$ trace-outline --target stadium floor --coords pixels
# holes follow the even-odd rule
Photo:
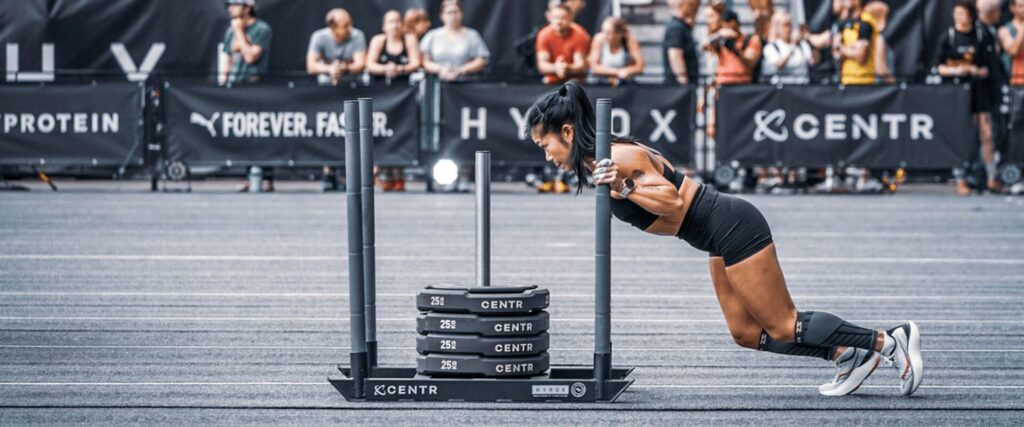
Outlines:
[[[645,235],[613,222],[613,337],[616,365],[635,366],[636,383],[614,404],[590,404],[347,403],[325,380],[348,356],[345,197],[340,193],[281,192],[262,195],[209,191],[178,195],[134,191],[0,193],[0,424],[110,423],[157,424],[487,424],[809,424],[835,420],[843,424],[979,424],[1020,425],[1024,420],[1024,199],[989,196],[962,198],[927,191],[893,196],[745,196],[764,212],[771,224],[789,286],[799,308],[832,311],[865,326],[888,327],[908,318],[918,321],[924,335],[926,378],[913,398],[899,397],[894,369],[879,369],[855,395],[843,398],[819,397],[816,387],[834,374],[828,362],[748,351],[733,345],[715,301],[704,255],[678,240]],[[498,185],[493,193],[493,283],[538,284],[552,290],[552,360],[559,364],[588,364],[592,358],[593,197],[536,196]],[[377,194],[378,310],[383,365],[414,364],[415,293],[425,285],[442,282],[473,283],[473,195]]]

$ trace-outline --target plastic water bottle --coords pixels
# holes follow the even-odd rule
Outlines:
[[[263,173],[262,169],[258,166],[251,166],[248,176],[249,186],[249,192],[253,193],[257,193],[261,191],[261,189],[263,178]]]

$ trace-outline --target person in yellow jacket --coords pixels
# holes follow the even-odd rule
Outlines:
[[[842,0],[847,4],[839,25],[839,37],[833,47],[833,54],[840,66],[840,82],[845,85],[860,85],[875,84],[877,80],[875,57],[873,53],[878,35],[874,19],[871,15],[863,13],[861,0]]]

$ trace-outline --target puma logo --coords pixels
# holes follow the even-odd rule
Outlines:
[[[196,112],[192,112],[190,116],[190,123],[193,124],[203,126],[209,133],[211,137],[216,137],[215,127],[214,124],[221,114],[218,112],[213,113],[210,119],[207,119],[203,116]]]

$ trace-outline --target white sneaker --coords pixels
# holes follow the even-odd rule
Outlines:
[[[923,376],[923,361],[921,353],[921,341],[919,329],[913,321],[907,323],[886,332],[896,342],[889,357],[893,359],[901,381],[900,387],[902,395],[909,396],[917,390],[921,383]]]
[[[837,372],[832,382],[819,386],[819,393],[826,396],[842,396],[850,394],[857,390],[861,385],[876,369],[883,358],[877,352],[856,348],[848,348],[836,361]]]

